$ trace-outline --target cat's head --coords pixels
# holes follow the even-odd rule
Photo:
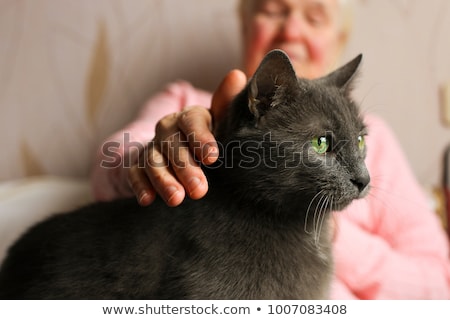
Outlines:
[[[220,125],[217,135],[222,145],[225,157],[221,159],[228,167],[232,166],[234,170],[230,171],[230,179],[240,180],[247,185],[241,196],[262,203],[268,201],[277,205],[299,207],[298,209],[317,208],[336,210],[342,209],[355,199],[363,197],[367,194],[370,177],[364,162],[366,151],[365,141],[366,129],[358,108],[350,97],[351,85],[362,57],[360,55],[342,67],[324,77],[314,80],[301,79],[297,77],[287,55],[278,49],[267,54],[247,86],[231,105],[228,118]]]

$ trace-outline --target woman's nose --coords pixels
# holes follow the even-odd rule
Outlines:
[[[303,38],[307,36],[308,32],[308,28],[307,24],[305,20],[302,16],[300,12],[292,11],[287,14],[283,22],[282,27],[280,31],[282,36],[284,40],[292,41],[293,40],[298,40]]]

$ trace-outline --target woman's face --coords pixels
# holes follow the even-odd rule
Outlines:
[[[324,75],[334,68],[345,40],[341,26],[339,0],[259,0],[251,17],[244,19],[244,41],[245,51],[244,62],[247,75],[251,76],[267,52],[273,49],[282,49],[288,54],[299,77],[316,78]]]

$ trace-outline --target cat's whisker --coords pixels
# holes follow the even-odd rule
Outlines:
[[[323,194],[319,201],[314,214],[314,231],[316,235],[317,233],[318,228],[318,224],[320,221],[320,216],[323,207],[326,202],[327,196],[324,194]]]
[[[329,214],[334,217],[333,218],[333,219],[335,218],[332,214],[334,202],[334,196],[331,197],[330,209],[328,213]]]
[[[323,203],[325,202],[324,198],[326,198],[326,196],[325,192],[323,192],[318,202],[314,212],[313,219],[313,231],[315,238],[317,234],[317,221],[319,220],[318,217],[318,212],[320,215],[320,211],[322,210]]]
[[[327,207],[329,203],[330,199],[330,197],[328,196],[326,196],[320,209],[319,214],[317,220],[316,227],[315,242],[316,246],[318,246],[320,238],[320,236],[324,220],[327,213]]]
[[[323,198],[325,197],[325,193],[322,193],[319,199],[315,208],[313,217],[312,226],[312,233],[314,237],[314,243],[316,242],[317,228],[316,230],[317,220],[317,212],[320,211],[320,206],[321,208]]]
[[[307,223],[310,210],[312,205],[316,198],[324,192],[323,189],[316,194],[310,202],[310,203],[306,211],[304,225],[304,229],[305,233],[310,234],[312,233],[307,230]]]
[[[328,197],[327,199],[330,205],[330,207],[329,205],[330,210],[327,210],[327,207],[325,207],[322,215],[320,226],[318,233],[320,235],[322,231],[323,226],[326,216],[326,215],[331,213],[331,209],[333,204],[334,197],[332,196]],[[328,202],[327,205],[328,207]]]
[[[387,211],[397,214],[395,215],[399,215],[404,214],[396,208],[395,208],[390,201],[384,198],[394,196],[390,193],[380,188],[375,187],[371,187],[372,191],[378,191],[376,192],[370,192],[364,200],[369,201],[368,199],[371,198],[375,201],[380,203],[382,207],[384,207]],[[377,220],[377,225],[378,225],[384,222],[381,221],[381,216],[377,215],[375,217]],[[383,193],[383,197],[381,194],[379,193]]]

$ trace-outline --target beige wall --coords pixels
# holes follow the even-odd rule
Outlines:
[[[178,0],[19,0],[0,0],[0,133],[3,139],[0,161],[0,179],[8,179],[22,176],[46,173],[70,175],[88,175],[90,159],[96,147],[106,136],[132,119],[138,109],[149,95],[160,89],[168,82],[180,78],[192,80],[196,85],[212,89],[217,85],[221,76],[237,61],[239,41],[235,41],[237,33],[233,1],[220,1],[198,0],[189,2]]]
[[[0,132],[2,139],[0,162],[0,180],[44,173],[81,176],[88,174],[90,158],[99,142],[133,117],[144,100],[169,81],[182,78],[207,89],[213,89],[228,69],[239,66],[240,42],[235,11],[235,1],[209,0],[77,0],[0,0]],[[441,153],[445,145],[450,143],[450,128],[443,126],[439,116],[439,85],[450,81],[450,3],[446,0],[417,1],[397,0],[361,0],[356,2],[354,30],[344,58],[348,59],[361,51],[365,55],[363,69],[356,95],[365,110],[382,115],[394,128],[419,179],[425,185],[435,184],[439,181]]]

